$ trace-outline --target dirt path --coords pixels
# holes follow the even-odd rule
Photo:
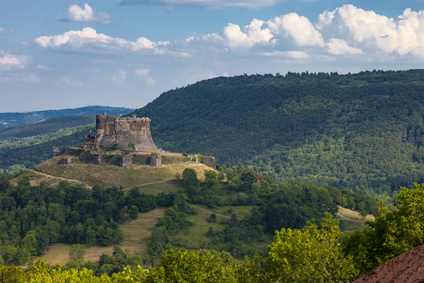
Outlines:
[[[53,175],[40,171],[36,169],[31,169],[29,170],[45,177],[53,179],[62,180],[74,183],[78,183],[86,185],[88,188],[92,189],[92,186],[91,186],[80,181],[79,180],[62,177]],[[145,186],[154,184],[165,183],[175,179],[174,177],[171,177],[163,180],[145,183],[139,184],[130,188],[123,189],[125,190],[123,191],[127,191],[133,188]]]
[[[188,206],[195,208],[206,211],[207,212],[211,214],[214,213],[218,216],[226,218],[231,218],[231,216],[220,214],[219,214],[215,212],[202,207],[197,206],[192,204],[191,204]],[[240,220],[244,220],[242,218],[238,217],[236,217],[236,219]]]
[[[92,187],[87,184],[81,182],[81,181],[73,179],[66,178],[58,176],[51,175],[47,173],[42,172],[36,169],[30,169],[30,171],[35,172],[35,173],[43,176],[49,178],[61,180],[67,181],[69,182],[83,184],[89,188],[92,189]]]
[[[163,183],[169,182],[170,181],[176,178],[167,178],[167,179],[159,181],[152,182],[139,184],[130,188],[126,189],[123,190],[125,191],[129,190],[133,188],[140,187],[148,185]]]

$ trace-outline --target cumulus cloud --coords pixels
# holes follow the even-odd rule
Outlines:
[[[268,7],[284,1],[285,0],[205,0],[143,0],[124,0],[120,2],[123,5],[160,5],[172,7],[177,6],[191,6],[211,8],[221,8],[234,7],[253,8]]]
[[[90,27],[86,27],[81,30],[72,30],[60,35],[48,36],[43,36],[36,38],[34,42],[41,47],[45,48],[56,49],[87,50],[93,50],[97,51],[101,50],[108,51],[141,51],[145,50],[160,54],[165,53],[161,48],[166,46],[170,43],[161,41],[157,42],[153,42],[146,38],[142,37],[138,38],[136,42],[119,38],[114,38],[101,33],[97,33],[97,31]]]
[[[240,49],[247,49],[251,48],[254,44],[268,43],[273,37],[270,30],[264,26],[265,22],[255,19],[253,19],[251,23],[243,27],[243,30],[237,25],[231,23],[226,26],[223,31],[223,38],[225,39],[226,43],[230,48]]]
[[[135,72],[136,77],[137,77],[146,81],[147,83],[147,84],[151,85],[155,84],[155,80],[150,76],[150,69],[140,68],[138,69],[136,69]]]
[[[89,27],[79,30],[72,30],[59,35],[47,36],[42,36],[35,39],[35,43],[43,48],[79,51],[108,52],[135,52],[151,54],[166,54],[185,57],[196,56],[201,53],[210,55],[214,52],[220,52],[227,51],[288,58],[302,60],[333,60],[339,56],[356,56],[360,59],[384,61],[392,58],[408,56],[414,58],[424,58],[424,10],[416,12],[408,8],[398,18],[391,18],[378,14],[373,11],[367,11],[348,4],[330,11],[325,11],[320,14],[316,22],[311,22],[308,18],[296,13],[286,14],[266,20],[253,19],[248,25],[241,26],[229,22],[219,33],[192,35],[185,40],[172,42],[164,41],[154,42],[144,37],[140,37],[135,41],[110,36],[100,33]],[[133,0],[133,4],[150,3],[149,1],[137,1]],[[189,0],[183,0],[184,3],[195,2],[200,5],[201,1]],[[175,0],[159,0],[170,4]],[[220,0],[202,0],[211,3]],[[131,0],[125,0],[125,4],[130,4]],[[256,1],[245,1],[251,4]]]
[[[110,15],[106,13],[98,12],[95,13],[93,9],[90,5],[86,4],[84,4],[84,8],[79,7],[78,5],[74,5],[70,6],[67,13],[58,16],[58,19],[68,21],[77,21],[82,22],[95,21],[105,23],[109,23],[111,19]]]
[[[378,14],[373,11],[367,11],[348,4],[331,11],[325,11],[319,15],[318,21],[313,23],[307,18],[296,13],[291,13],[283,15],[264,21],[253,19],[250,24],[243,26],[230,23],[223,29],[221,35],[209,36],[217,43],[223,44],[225,48],[236,52],[240,51],[256,53],[264,56],[289,57],[300,59],[311,58],[328,61],[339,56],[357,56],[366,60],[373,58],[382,61],[392,58],[408,56],[424,58],[424,10],[416,12],[406,8],[403,14],[394,19]],[[208,40],[208,36],[203,36],[204,41]],[[188,42],[195,41],[191,38]],[[220,42],[216,39],[220,37]]]
[[[324,41],[320,32],[316,30],[310,21],[306,17],[297,15],[296,13],[288,13],[290,14],[283,15],[279,17],[276,17],[267,22],[267,24],[272,32],[276,35],[278,35],[284,38],[290,38],[294,40],[298,46],[324,46]]]
[[[322,47],[325,45],[324,40],[321,34],[306,17],[300,16],[295,13],[288,14],[273,18],[266,22],[257,19],[253,19],[250,24],[240,28],[240,26],[229,23],[223,30],[223,37],[225,40],[227,46],[233,49],[249,49],[255,45],[275,45],[278,43],[287,43],[287,41],[293,41],[295,45],[300,47],[309,46],[315,46]]]
[[[362,50],[358,48],[352,47],[349,46],[347,41],[341,39],[331,38],[327,44],[328,49],[331,54],[340,55],[346,54],[350,54],[355,55],[362,54]]]
[[[408,8],[397,19],[389,18],[371,11],[366,11],[351,5],[345,5],[332,11],[326,11],[319,16],[319,20],[316,27],[325,35],[349,42],[351,46],[370,52],[378,51],[387,55],[396,54],[401,56],[410,55],[424,57],[424,19],[424,11],[414,12]]]
[[[25,65],[29,58],[27,56],[23,55],[17,55],[9,53],[1,52],[0,53],[0,70],[11,71],[9,70],[21,69],[25,67]]]

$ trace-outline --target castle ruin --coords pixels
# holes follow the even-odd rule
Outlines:
[[[159,151],[152,139],[150,128],[150,118],[138,118],[135,114],[131,117],[127,117],[109,116],[104,113],[100,115],[96,115],[96,134],[89,133],[84,140],[83,148],[86,150],[101,149],[117,149],[132,152],[157,152]]]
[[[193,154],[177,154],[167,153],[157,148],[153,141],[150,129],[150,118],[139,118],[134,115],[127,117],[109,116],[104,113],[100,115],[96,115],[96,133],[88,133],[84,140],[82,147],[76,148],[69,148],[62,152],[59,152],[59,148],[55,147],[52,148],[52,157],[69,155],[79,157],[79,161],[94,164],[100,164],[104,163],[116,165],[124,167],[134,164],[146,164],[158,167],[167,164],[178,164],[192,162],[200,162],[214,169],[216,165],[214,157],[200,156]],[[58,161],[58,164],[72,164],[72,158],[63,158]]]

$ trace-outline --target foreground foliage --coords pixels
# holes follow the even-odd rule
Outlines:
[[[327,215],[323,220],[320,228],[315,224],[309,224],[300,230],[283,229],[279,232],[277,231],[272,244],[268,247],[269,251],[269,255],[266,260],[266,277],[277,282],[350,282],[355,278],[358,273],[353,264],[351,257],[345,257],[340,246],[340,240],[343,234],[340,232],[337,220],[332,219],[331,215]]]
[[[414,182],[414,189],[402,188],[397,197],[392,210],[390,210],[386,207],[381,207],[379,216],[373,221],[366,222],[367,226],[361,232],[357,230],[354,234],[347,236],[343,243],[343,247],[345,252],[353,257],[355,262],[362,273],[366,273],[390,259],[395,257],[420,245],[424,244],[424,187]]]
[[[42,259],[26,271],[19,267],[13,266],[0,266],[0,282],[67,282],[71,281],[82,282],[350,282],[373,267],[423,243],[424,203],[424,187],[416,184],[413,190],[402,188],[392,209],[382,209],[375,221],[370,221],[368,228],[349,236],[343,236],[339,229],[338,222],[328,212],[319,224],[309,223],[301,229],[282,229],[276,232],[274,240],[268,247],[267,257],[246,258],[242,261],[236,260],[229,253],[203,249],[197,250],[190,250],[183,248],[175,248],[168,245],[161,255],[155,268],[146,269],[141,266],[119,266],[119,262],[128,264],[123,258],[127,256],[117,246],[114,250],[114,254],[107,264],[116,263],[120,270],[110,273],[98,273],[79,265],[75,268],[63,267],[59,264],[51,268]]]
[[[257,257],[251,262],[246,258],[244,262],[237,261],[229,253],[210,250],[195,250],[179,249],[168,246],[164,252],[156,269],[144,269],[139,266],[134,270],[127,266],[122,272],[107,275],[95,276],[92,270],[84,268],[80,270],[73,269],[65,270],[59,265],[51,269],[42,259],[26,272],[17,267],[0,267],[0,282],[67,282],[71,281],[84,282],[259,282],[303,282],[307,281],[322,282],[350,282],[355,276],[355,272],[349,259],[341,258],[341,250],[337,245],[340,234],[337,223],[331,216],[327,215],[320,230],[316,225],[309,225],[301,231],[297,230],[283,230],[275,236],[275,241],[269,247],[269,255],[267,259]]]

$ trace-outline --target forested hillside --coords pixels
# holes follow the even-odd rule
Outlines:
[[[390,194],[401,186],[409,186],[414,182],[424,182],[424,70],[403,71],[376,71],[342,75],[334,73],[271,75],[245,75],[234,77],[223,77],[202,81],[186,87],[168,91],[144,107],[133,112],[139,116],[147,116],[152,119],[152,133],[155,143],[163,149],[180,152],[199,152],[217,157],[218,163],[227,165],[248,164],[271,175],[278,182],[289,182],[298,181],[320,185],[331,185],[340,188],[360,188],[381,193],[386,192]]]
[[[38,123],[21,125],[3,130],[0,134],[0,172],[13,173],[38,164],[50,158],[52,147],[57,146],[63,151],[66,147],[81,145],[84,138],[89,131],[95,129],[95,116],[60,116]]]
[[[98,106],[86,106],[88,107],[75,108],[71,109],[49,110],[28,112],[20,113],[12,112],[4,113],[0,113],[0,131],[15,126],[23,124],[30,124],[46,120],[54,117],[61,116],[70,116],[93,115],[100,114],[106,111],[107,113],[112,115],[117,114],[122,114],[129,113],[132,109],[120,107]]]

